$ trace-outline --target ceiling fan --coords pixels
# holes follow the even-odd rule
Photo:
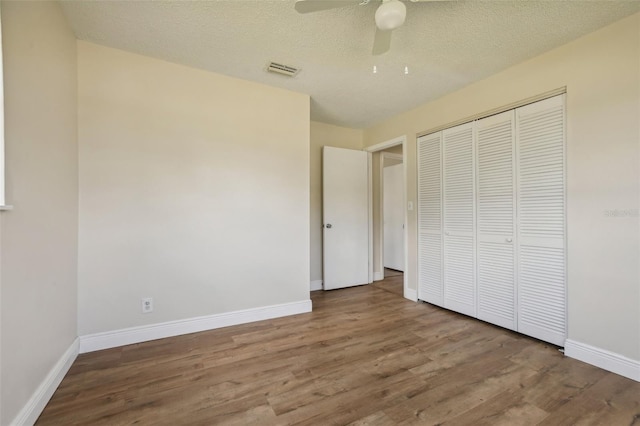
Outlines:
[[[382,2],[376,11],[375,16],[376,29],[372,54],[377,55],[385,53],[390,49],[391,39],[391,32],[403,24],[406,17],[406,7],[402,1],[398,0],[374,0]],[[308,13],[343,7],[354,4],[355,0],[297,0],[295,4],[296,11],[300,13]],[[361,0],[357,3],[362,6],[370,3],[373,0]],[[409,1],[416,2],[421,0],[411,0]]]

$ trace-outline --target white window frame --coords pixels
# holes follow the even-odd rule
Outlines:
[[[5,147],[4,104],[4,89],[3,66],[2,43],[2,38],[1,15],[0,18],[0,211],[5,210],[11,210],[14,206],[7,205],[5,197],[5,178],[6,174],[5,161]]]

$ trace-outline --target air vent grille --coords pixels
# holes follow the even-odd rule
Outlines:
[[[294,77],[301,71],[297,68],[290,66],[274,62],[270,62],[267,66],[267,71],[270,72],[285,75],[290,77]]]

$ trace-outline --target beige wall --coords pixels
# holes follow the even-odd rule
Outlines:
[[[363,131],[358,129],[352,129],[315,122],[311,122],[310,183],[311,192],[310,205],[310,220],[311,258],[310,281],[322,281],[322,175],[322,146],[328,146],[359,150],[363,149]]]
[[[79,335],[304,300],[309,300],[309,96],[240,80],[84,42],[78,42],[80,177],[79,278]],[[141,314],[141,297],[154,297],[154,313]]]
[[[640,255],[640,223],[637,214],[614,217],[605,215],[606,210],[631,210],[639,208],[640,182],[640,125],[640,13],[602,29],[442,98],[392,118],[365,131],[365,145],[370,146],[404,134],[408,134],[408,178],[407,201],[416,201],[416,134],[427,130],[565,86],[567,90],[568,206],[568,283],[569,338],[640,361],[640,272],[638,266]],[[409,214],[409,286],[416,289],[416,210]]]
[[[1,363],[1,409],[0,424],[7,425],[13,420],[54,366],[76,338],[78,185],[76,122],[76,43],[57,2],[2,2],[2,28],[4,64],[7,203],[14,205],[14,210],[0,213]]]

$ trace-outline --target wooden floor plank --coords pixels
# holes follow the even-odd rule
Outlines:
[[[403,273],[386,271],[387,278],[374,284],[341,290],[312,292],[313,312],[100,351],[79,356],[38,420],[37,425],[247,425],[399,425],[422,424],[475,425],[640,425],[640,384],[564,356],[554,346],[424,303],[415,303],[402,298]]]

